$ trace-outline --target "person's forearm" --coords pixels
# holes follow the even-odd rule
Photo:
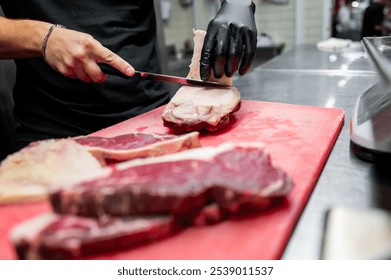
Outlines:
[[[38,57],[42,55],[42,41],[49,29],[51,25],[50,23],[30,20],[16,20],[0,17],[0,59],[25,58]]]
[[[77,78],[85,82],[102,82],[106,79],[106,75],[100,69],[97,62],[103,62],[117,69],[126,75],[130,76],[134,75],[134,68],[126,61],[105,47],[98,41],[89,34],[69,29],[61,28],[55,28],[56,26],[50,23],[28,20],[10,20],[0,16],[0,59],[25,58],[43,57],[44,61],[53,69],[67,77],[72,78]]]

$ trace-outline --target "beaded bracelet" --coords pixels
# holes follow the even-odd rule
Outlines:
[[[47,63],[46,56],[46,49],[48,40],[50,36],[55,28],[66,28],[63,25],[59,24],[52,24],[47,33],[42,42],[42,55],[45,62]]]

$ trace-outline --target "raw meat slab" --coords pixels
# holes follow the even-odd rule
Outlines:
[[[227,141],[257,141],[264,142],[270,154],[274,165],[282,168],[293,178],[294,186],[288,198],[286,203],[263,213],[240,220],[227,221],[213,226],[190,228],[173,237],[131,250],[110,254],[93,256],[97,259],[279,259],[300,216],[308,200],[325,163],[340,132],[344,122],[344,112],[339,109],[314,107],[276,103],[243,100],[241,111],[236,112],[230,128],[216,134],[206,134],[201,137],[201,145],[206,146],[212,146]],[[8,239],[9,230],[20,221],[33,217],[48,210],[50,206],[45,202],[21,205],[0,206],[0,259],[12,259],[16,256]],[[97,132],[92,135],[101,136],[112,136],[132,132],[144,132],[167,133],[172,132],[162,125],[161,115],[163,108],[161,107],[150,112]]]

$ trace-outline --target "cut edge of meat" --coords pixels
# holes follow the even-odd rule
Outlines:
[[[202,131],[215,132],[220,131],[230,126],[230,117],[233,113],[238,111],[241,106],[241,101],[240,101],[229,114],[221,117],[220,116],[217,122],[216,121],[212,123],[209,121],[196,121],[193,123],[177,119],[173,120],[171,113],[171,117],[165,117],[166,114],[169,114],[169,110],[167,109],[163,118],[163,122],[165,127],[172,129],[176,131],[186,132],[195,131]]]

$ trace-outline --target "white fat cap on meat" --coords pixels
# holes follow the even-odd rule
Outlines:
[[[206,31],[202,30],[193,30],[194,36],[194,45],[193,56],[191,62],[189,66],[190,69],[187,78],[195,79],[199,80],[201,79],[200,74],[200,66],[201,54],[205,36],[206,35]],[[215,82],[217,82],[228,85],[232,85],[232,78],[229,78],[225,76],[219,79],[214,78],[213,71],[212,69],[212,75],[211,73],[210,81]]]
[[[168,162],[184,160],[202,160],[207,161],[212,159],[218,154],[238,148],[253,148],[263,150],[267,153],[264,149],[264,144],[257,142],[243,142],[241,143],[227,142],[215,147],[201,147],[183,151],[178,153],[166,155],[154,158],[138,159],[127,162],[117,164],[117,170],[121,170],[129,168],[135,166],[139,166],[157,163],[164,162]]]
[[[7,157],[0,165],[0,201],[9,199],[12,200],[17,197],[38,196],[44,196],[47,192],[48,188],[73,184],[85,180],[97,177],[102,174],[104,169],[96,158],[88,152],[86,148],[70,139],[64,139],[56,140],[52,139],[37,142]]]
[[[38,234],[45,228],[50,224],[55,221],[59,218],[57,214],[51,213],[46,213],[36,217],[32,219],[22,223],[18,225],[12,229],[10,235],[10,239],[13,243],[17,243],[23,240],[33,242]]]

